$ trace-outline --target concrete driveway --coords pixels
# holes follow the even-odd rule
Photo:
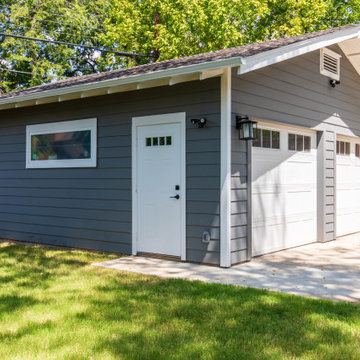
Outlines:
[[[129,256],[106,262],[93,265],[120,270],[159,276],[165,278],[182,278],[192,280],[199,280],[207,282],[229,284],[278,291],[291,294],[336,300],[356,302],[360,300],[360,233],[340,238],[335,241],[323,244],[317,243],[275,253],[256,258],[250,262],[227,269],[216,267],[144,257]]]

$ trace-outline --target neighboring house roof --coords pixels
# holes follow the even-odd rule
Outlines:
[[[129,84],[148,82],[148,86],[136,86],[140,88],[163,85],[170,85],[180,82],[206,78],[220,75],[220,70],[226,67],[232,67],[239,66],[239,73],[244,73],[324,47],[351,39],[358,39],[360,32],[360,25],[348,25],[332,29],[276,40],[242,46],[170,60],[123,69],[88,75],[81,76],[0,95],[0,109],[12,107],[11,104],[27,101],[29,106],[32,100],[48,98],[50,101],[39,101],[35,104],[53,101],[49,97],[65,95],[59,101],[72,99],[77,97],[69,95],[81,92],[81,97],[92,96],[102,94],[94,89],[107,89],[107,93],[130,90]],[[168,79],[164,82],[153,82],[157,79]],[[197,77],[192,76],[197,73]]]

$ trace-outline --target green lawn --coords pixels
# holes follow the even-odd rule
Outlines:
[[[77,251],[67,251],[18,245],[0,244],[0,359],[185,359],[360,359],[360,305],[319,300],[239,287],[178,280],[167,280],[89,266],[94,262],[111,259],[116,256]]]

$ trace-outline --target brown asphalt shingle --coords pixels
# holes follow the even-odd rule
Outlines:
[[[332,33],[351,28],[360,27],[356,24],[353,24],[327,30],[275,40],[263,42],[206,53],[170,60],[138,66],[126,69],[123,69],[88,75],[75,77],[64,80],[4,94],[0,94],[0,99],[11,98],[24,95],[38,93],[49,90],[71,87],[72,86],[85,84],[114,79],[124,78],[136,75],[154,72],[162,70],[178,68],[179,67],[238,57],[247,57],[295,43]]]

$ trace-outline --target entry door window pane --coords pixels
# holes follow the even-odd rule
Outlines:
[[[271,134],[270,130],[267,130],[263,129],[262,132],[262,147],[265,148],[271,148]]]

